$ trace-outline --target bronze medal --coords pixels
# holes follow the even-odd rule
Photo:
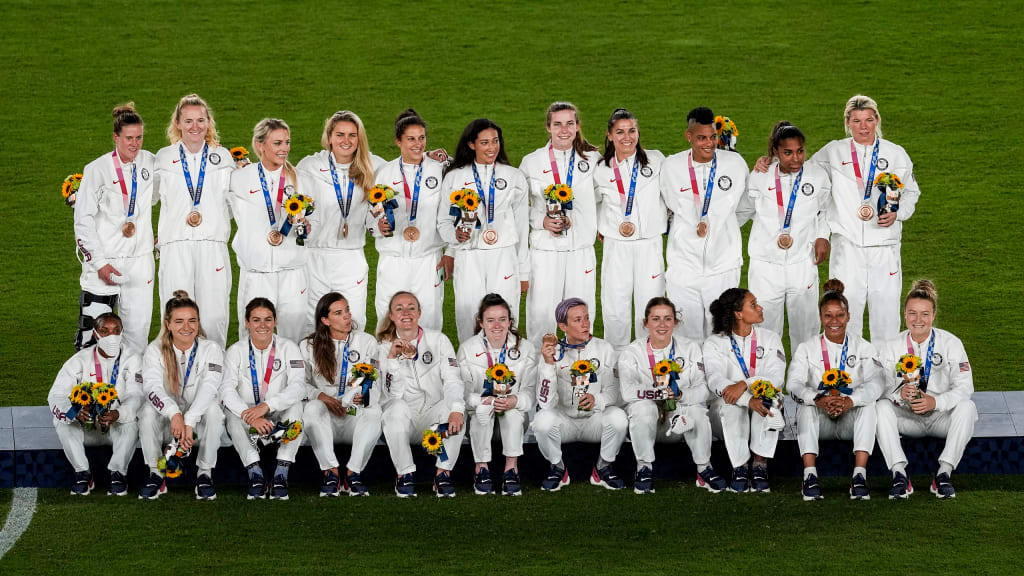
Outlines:
[[[548,333],[543,336],[542,341],[543,345],[555,345],[558,343],[558,339],[556,335],[551,333]]]
[[[345,222],[341,227],[340,231],[343,238],[347,238],[348,237],[349,229],[347,222]]]
[[[873,219],[874,215],[874,209],[870,205],[866,204],[862,204],[858,211],[858,215],[861,220],[865,221],[869,221]]]
[[[406,227],[403,233],[403,237],[410,242],[414,242],[418,240],[420,236],[420,230],[415,226],[409,225],[411,226]]]
[[[705,238],[709,232],[709,223],[706,221],[700,221],[697,226],[696,229],[697,236],[701,238]]]
[[[787,250],[792,247],[793,243],[793,239],[791,235],[787,233],[780,233],[778,237],[777,242],[778,247],[784,250]]]
[[[483,242],[489,245],[494,245],[498,240],[498,234],[496,230],[492,229],[488,229],[483,232],[482,236]]]
[[[406,342],[404,346],[402,347],[401,352],[402,355],[408,358],[414,358],[417,354],[417,349],[415,345],[411,342]]]
[[[272,246],[278,246],[282,244],[284,239],[283,235],[280,231],[275,229],[268,233],[267,237],[268,243]]]
[[[132,222],[125,222],[122,227],[122,232],[124,237],[129,238],[134,236],[136,229],[136,225]]]
[[[202,215],[199,211],[194,210],[190,211],[186,219],[186,223],[191,227],[197,227],[201,224],[203,220]]]
[[[633,236],[636,230],[635,225],[631,222],[622,222],[619,227],[619,231],[620,235],[627,238]]]

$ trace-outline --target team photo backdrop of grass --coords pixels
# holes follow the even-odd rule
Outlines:
[[[318,150],[324,119],[338,109],[352,109],[364,119],[372,151],[390,160],[397,155],[392,126],[396,113],[411,105],[429,122],[428,145],[453,151],[462,129],[472,118],[487,116],[501,124],[511,163],[545,143],[544,109],[554,99],[577,103],[586,136],[600,146],[608,116],[615,107],[627,107],[638,116],[643,146],[670,154],[685,148],[685,112],[701,104],[731,117],[739,127],[739,150],[750,165],[763,152],[773,122],[788,119],[805,130],[809,155],[830,140],[843,137],[841,113],[847,97],[864,92],[879,101],[885,137],[907,148],[923,195],[903,234],[904,291],[917,277],[933,278],[941,296],[937,324],[962,338],[973,364],[977,390],[1021,390],[1024,349],[1019,223],[1024,212],[1021,197],[1021,47],[1016,32],[1022,17],[1012,4],[947,3],[931,7],[889,2],[834,5],[804,2],[552,4],[547,2],[446,4],[387,2],[328,6],[308,1],[277,4],[75,3],[7,1],[4,10],[2,140],[4,185],[0,278],[0,405],[40,405],[61,363],[73,353],[80,268],[75,256],[72,211],[63,205],[58,191],[63,178],[112,148],[110,108],[131,99],[147,123],[145,147],[154,152],[167,144],[164,130],[178,98],[195,91],[211,103],[224,146],[250,145],[253,124],[265,116],[280,117],[292,125],[292,163]],[[455,342],[451,283],[445,301],[446,331]],[[370,241],[367,250],[373,284],[376,258]],[[238,323],[233,314],[229,342],[235,338]],[[594,310],[595,332],[601,334],[600,313]],[[160,325],[154,312],[153,337]]]

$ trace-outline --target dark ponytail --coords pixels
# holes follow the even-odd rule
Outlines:
[[[711,303],[709,310],[712,316],[712,325],[713,333],[721,335],[728,335],[732,333],[737,321],[735,313],[742,310],[745,298],[749,291],[742,288],[730,288],[723,292],[720,297]]]
[[[794,125],[787,121],[778,121],[772,129],[769,141],[768,157],[772,158],[777,157],[776,151],[782,140],[792,138],[798,138],[805,145],[805,137],[802,131]]]

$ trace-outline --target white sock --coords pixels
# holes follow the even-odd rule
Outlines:
[[[897,463],[892,467],[893,478],[898,473],[902,474],[906,477],[906,463]]]
[[[944,473],[948,476],[952,474],[953,469],[952,465],[945,462],[940,461],[940,465],[937,474],[941,474]]]
[[[855,467],[853,473],[854,477],[858,475],[859,474],[863,476],[866,480],[866,469],[863,467]]]
[[[637,471],[640,471],[643,467],[653,468],[651,462],[641,461],[637,460]]]
[[[703,472],[710,467],[709,463],[695,463],[696,465],[697,470],[698,474]]]
[[[810,475],[814,475],[817,476],[817,471],[815,466],[810,466],[812,467],[805,467],[804,469],[804,473],[803,477],[805,481]]]

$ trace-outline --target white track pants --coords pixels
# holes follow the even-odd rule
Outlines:
[[[780,432],[768,429],[766,419],[746,406],[728,404],[720,397],[713,400],[710,406],[712,429],[724,440],[733,469],[746,465],[751,460],[751,453],[766,458],[773,458],[776,448]]]
[[[876,402],[878,443],[888,468],[900,463],[907,465],[907,458],[901,446],[900,435],[917,438],[927,436],[945,438],[946,442],[938,460],[956,468],[961,460],[966,446],[973,435],[978,414],[975,404],[970,399],[959,402],[951,411],[940,412],[934,411],[924,415],[915,414],[908,408],[895,406],[890,400],[882,399]]]
[[[788,313],[789,325],[789,336],[791,349],[795,350],[797,345],[819,334],[820,322],[818,308],[819,280],[817,267],[810,262],[782,265],[751,259],[748,273],[748,288],[757,298],[758,303],[763,307],[764,321],[763,326],[779,335],[783,334],[783,317],[784,309]]]
[[[678,406],[676,411],[666,414],[665,421],[659,424],[657,404],[652,400],[644,400],[630,403],[627,407],[629,422],[629,433],[634,453],[638,462],[655,462],[655,441],[677,443],[684,439],[690,450],[695,464],[701,465],[709,463],[711,454],[712,431],[707,409],[704,405]],[[695,426],[681,435],[666,436],[672,415],[678,413]]]
[[[596,258],[594,248],[589,247],[573,252],[563,252],[540,250],[531,250],[531,270],[530,285],[527,297],[527,338],[538,339],[546,333],[556,333],[555,309],[558,303],[567,298],[578,297],[585,301],[590,311],[596,311]]]
[[[643,325],[644,308],[650,299],[665,294],[665,269],[661,235],[653,238],[628,242],[606,239],[603,244],[601,279],[601,302],[605,339],[619,351],[632,341],[631,328],[635,319],[636,339],[645,336],[647,332]]]
[[[166,302],[171,299],[175,290],[185,290],[198,305],[202,324],[208,338],[223,348],[226,344],[230,313],[230,292],[232,284],[232,271],[228,248],[226,242],[183,240],[162,245],[158,279],[159,283],[160,315]]]
[[[249,437],[249,425],[229,411],[224,410],[224,416],[228,433],[243,465],[247,467],[260,460],[259,449],[251,444]],[[303,407],[300,401],[285,410],[272,411],[264,416],[274,424],[286,421],[302,421]],[[277,447],[276,459],[288,462],[294,462],[296,454],[301,443],[301,436],[290,443],[280,443]]]
[[[245,325],[245,308],[247,303],[257,297],[268,298],[277,308],[277,333],[284,337],[297,342],[312,332],[312,325],[307,325],[307,279],[304,267],[273,272],[260,272],[240,271],[237,304],[239,323],[239,339],[244,340],[248,335]]]
[[[424,430],[439,423],[447,423],[450,412],[442,401],[419,413],[414,413],[403,400],[393,400],[386,405],[383,414],[383,431],[397,474],[404,475],[415,471],[415,465],[412,455],[412,444],[420,447]],[[465,431],[464,427],[457,435],[451,435],[442,441],[448,458],[443,462],[437,457],[436,468],[452,471],[459,456]]]
[[[583,418],[570,418],[557,409],[546,409],[538,411],[533,423],[533,430],[541,453],[552,465],[562,461],[562,443],[580,441],[593,443],[600,442],[600,457],[607,462],[614,462],[627,433],[628,421],[626,414],[622,409],[614,406],[609,406],[600,412],[594,412],[591,416]]]
[[[307,251],[306,267],[308,283],[308,301],[307,324],[312,327],[316,321],[314,317],[317,303],[324,294],[334,291],[342,294],[348,302],[356,330],[363,330],[366,326],[366,315],[368,272],[368,266],[363,248],[334,250],[324,249],[311,249]]]
[[[443,318],[444,283],[438,279],[437,267],[442,254],[438,252],[419,258],[405,258],[381,254],[378,259],[375,286],[375,308],[377,316],[377,329],[388,313],[388,304],[393,294],[400,291],[412,292],[420,302],[421,312],[420,325],[428,329],[442,330]],[[373,333],[376,329],[367,331]]]
[[[512,246],[489,250],[459,250],[455,252],[454,283],[456,322],[459,341],[463,342],[472,336],[476,323],[475,317],[482,299],[489,293],[498,293],[510,304],[517,324],[521,291],[516,250]]]
[[[86,455],[85,446],[112,445],[112,453],[108,466],[109,471],[126,474],[129,463],[134,453],[136,442],[138,438],[138,426],[136,421],[129,422],[116,422],[110,426],[109,432],[105,434],[97,430],[85,430],[80,423],[76,422],[71,424],[55,423],[58,438],[67,457],[75,472],[82,472],[90,470],[89,462]]]
[[[495,415],[491,406],[487,405],[481,405],[471,412],[468,419],[469,423],[469,431],[474,461],[478,463],[489,463],[492,459],[492,441],[496,419],[502,442],[502,454],[507,457],[517,457],[523,455],[523,439],[527,424],[527,418],[525,413],[516,409],[509,410],[499,417]]]
[[[159,460],[163,455],[163,448],[171,441],[170,420],[165,418],[148,403],[144,403],[139,413],[139,438],[145,462],[148,467],[155,469]],[[195,428],[195,432],[198,438],[194,449],[198,449],[197,464],[198,469],[212,469],[216,467],[217,455],[224,429],[224,415],[218,402],[211,405]]]
[[[797,424],[798,446],[801,454],[819,454],[819,439],[836,440],[853,440],[853,451],[872,452],[875,444],[876,412],[874,404],[856,407],[837,418],[833,419],[815,405],[800,405],[797,409]]]
[[[840,235],[834,235],[829,265],[829,276],[840,279],[845,285],[844,294],[849,301],[851,317],[847,331],[858,335],[862,335],[865,303],[869,310],[870,333],[869,341],[882,342],[896,337],[900,330],[902,277],[900,245],[869,247],[859,247]]]
[[[334,451],[335,441],[351,444],[351,454],[346,468],[355,473],[361,473],[365,468],[382,433],[382,413],[380,407],[358,407],[356,415],[337,417],[330,413],[325,404],[317,398],[306,402],[302,417],[305,430],[322,471],[340,467]]]
[[[675,332],[700,343],[711,334],[711,317],[708,306],[726,290],[738,286],[740,278],[740,268],[713,275],[701,276],[676,266],[670,266],[666,273],[666,284],[667,296],[676,306],[680,313],[682,321]]]
[[[117,313],[123,322],[123,338],[126,344],[133,352],[142,355],[147,347],[153,310],[153,285],[155,269],[152,252],[139,257],[117,257],[109,259],[109,263],[120,273],[120,284],[113,286],[107,285],[99,279],[97,272],[92,270],[92,265],[84,266],[80,281],[82,290],[98,295],[119,294]]]

